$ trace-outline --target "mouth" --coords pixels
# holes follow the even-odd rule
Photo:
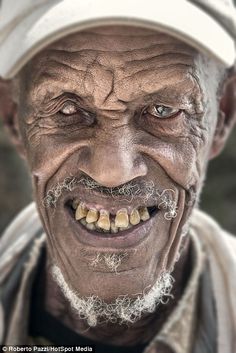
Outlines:
[[[147,207],[143,206],[134,207],[130,206],[120,208],[112,207],[109,209],[97,204],[92,204],[79,200],[70,200],[66,202],[66,207],[72,222],[78,229],[78,236],[82,242],[88,243],[93,246],[100,242],[100,244],[105,246],[111,244],[113,246],[131,245],[146,237],[152,226],[153,220],[160,210],[155,205]]]

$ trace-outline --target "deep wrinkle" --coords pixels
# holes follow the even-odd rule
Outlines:
[[[154,82],[152,87],[148,89],[151,91],[146,94],[145,91],[138,92],[132,97],[127,97],[125,100],[118,96],[118,100],[125,104],[135,104],[136,100],[138,103],[141,97],[146,102],[156,100],[163,104],[182,104],[185,106],[188,104],[194,104],[193,98],[196,98],[195,93],[199,87],[197,82],[189,69],[187,77],[174,80],[172,79],[168,83],[168,77],[169,71],[167,67],[166,72],[167,77],[161,82]],[[33,86],[32,91],[32,102],[34,103],[34,107],[40,108],[40,106],[49,105],[54,101],[64,95],[69,97],[72,96],[77,100],[82,102],[88,106],[91,104],[92,98],[92,94],[88,95],[85,95],[80,86],[76,86],[76,90],[75,92],[73,86],[68,86],[68,91],[61,91],[62,87],[55,84],[55,80],[48,79],[48,73],[45,73],[45,78],[47,82],[47,86],[40,83],[36,83],[36,87]],[[59,67],[58,67],[55,74],[60,77],[64,73],[65,81],[70,73]],[[189,93],[190,97],[186,96],[186,85],[189,89]],[[132,75],[129,79],[136,79]],[[187,85],[192,83],[192,87],[188,87]],[[177,65],[172,68],[174,69],[178,69]],[[151,73],[151,68],[146,72]],[[117,85],[121,82],[117,81]],[[102,101],[106,101],[105,97]],[[115,78],[115,73],[113,73],[113,74]],[[99,105],[97,108],[99,111]]]

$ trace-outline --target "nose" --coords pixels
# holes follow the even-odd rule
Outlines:
[[[147,173],[147,167],[144,161],[142,156],[137,154],[133,150],[126,147],[119,145],[110,144],[103,144],[97,145],[93,148],[87,150],[82,159],[79,163],[79,170],[88,175],[98,183],[101,185],[108,187],[114,187],[119,186],[128,182],[138,177],[145,176]]]

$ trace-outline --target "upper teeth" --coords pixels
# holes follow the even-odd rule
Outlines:
[[[130,216],[130,223],[133,225],[137,225],[139,223],[141,218],[140,219],[140,214],[138,210],[137,209],[133,209]]]
[[[99,214],[97,210],[95,209],[92,209],[88,210],[88,212],[86,216],[86,222],[89,223],[93,223],[97,221],[99,216]]]
[[[118,210],[114,218],[112,217],[108,211],[103,209],[98,211],[97,209],[93,208],[89,209],[84,203],[76,203],[74,201],[72,205],[75,210],[75,219],[79,221],[89,229],[92,230],[98,230],[111,231],[111,233],[116,233],[121,230],[127,229],[131,227],[140,223],[140,221],[145,221],[149,219],[150,215],[147,207],[141,207],[138,209],[133,209],[130,215],[128,213],[126,207]]]
[[[100,216],[96,224],[99,228],[109,231],[107,230],[110,230],[110,223],[109,212],[105,210],[101,210],[100,212]]]
[[[77,207],[75,215],[75,219],[78,220],[79,220],[87,216],[88,210],[83,203],[80,203]]]
[[[123,228],[127,228],[129,224],[129,219],[127,211],[124,207],[123,209],[119,210],[116,214],[115,221],[115,226],[119,228],[121,227]]]
[[[140,217],[142,221],[145,221],[149,219],[150,217],[149,213],[146,207],[141,207],[139,211]]]

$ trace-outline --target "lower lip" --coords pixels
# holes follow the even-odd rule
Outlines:
[[[152,217],[147,221],[140,223],[132,228],[118,233],[113,234],[107,233],[103,233],[105,234],[99,233],[99,236],[97,232],[88,230],[79,222],[74,219],[70,212],[70,220],[72,228],[76,227],[79,231],[76,231],[76,236],[81,243],[94,247],[102,248],[128,248],[137,245],[145,239],[149,234],[153,225],[154,221],[158,214]]]

